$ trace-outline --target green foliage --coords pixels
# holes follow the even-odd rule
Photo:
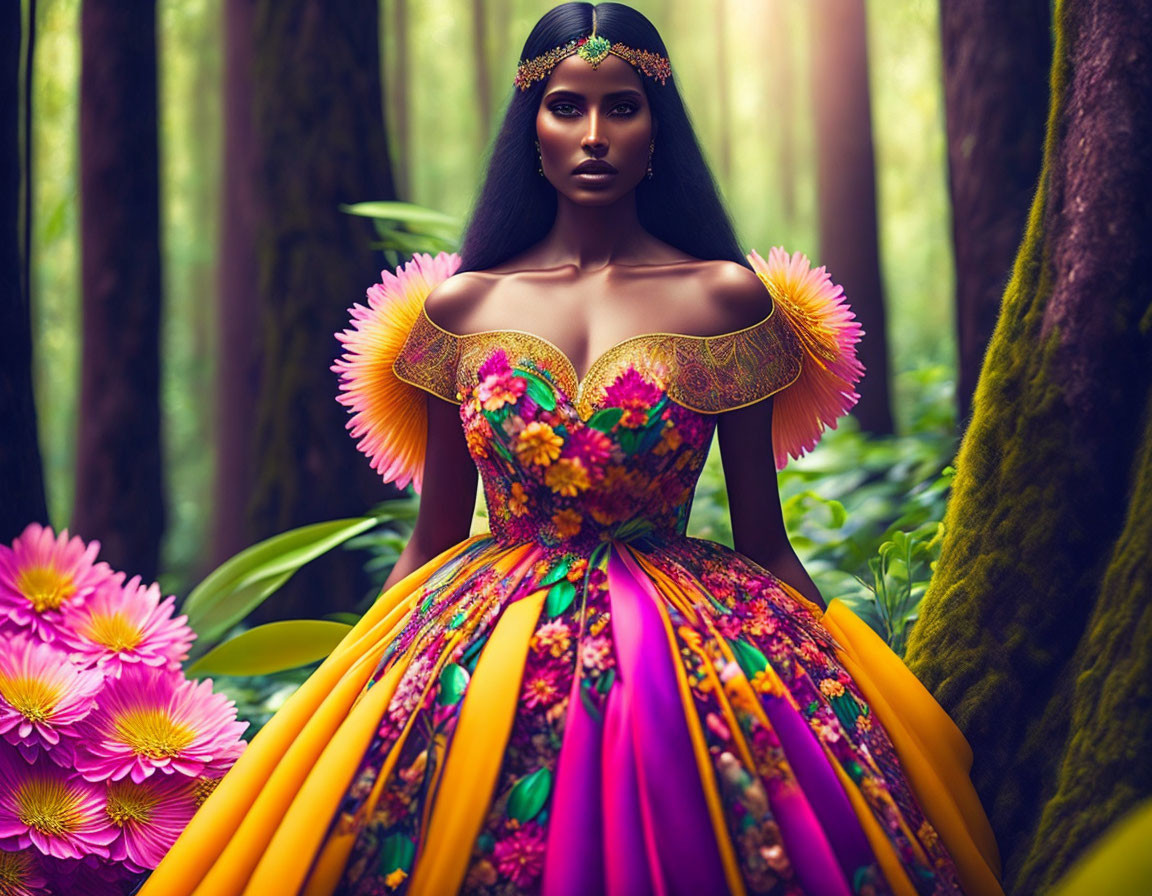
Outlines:
[[[951,371],[936,365],[898,375],[895,389],[910,397],[909,431],[896,436],[880,439],[863,436],[849,417],[835,430],[829,431],[811,455],[789,464],[778,476],[783,513],[791,542],[826,599],[841,598],[899,653],[903,650],[910,624],[914,621],[940,545],[938,532],[949,492],[953,470],[947,466],[955,448]],[[715,444],[697,489],[688,533],[732,545],[728,506],[718,449]]]
[[[189,624],[197,634],[197,652],[202,652],[284,585],[300,567],[377,524],[380,520],[374,516],[325,522],[298,528],[272,537],[248,548],[231,558],[206,577],[185,599],[182,609],[187,615]]]
[[[271,674],[317,662],[327,656],[353,627],[346,623],[323,620],[287,620],[264,624],[248,630],[215,647],[190,665],[186,671],[189,676],[202,677],[215,674],[223,674],[235,676]]]
[[[371,201],[340,206],[345,213],[372,219],[378,238],[373,247],[382,251],[389,266],[394,269],[417,253],[453,252],[459,247],[463,222],[459,219],[435,210],[410,203],[393,201]]]

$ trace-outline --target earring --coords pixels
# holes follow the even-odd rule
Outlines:
[[[652,180],[653,174],[652,158],[654,153],[654,138],[650,143],[650,147],[648,163],[646,173],[646,177]]]
[[[542,165],[542,149],[539,140],[535,140],[535,147],[538,160],[538,172],[539,176],[543,177],[544,173]]]

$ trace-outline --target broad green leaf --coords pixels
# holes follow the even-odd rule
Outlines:
[[[211,642],[238,622],[284,584],[300,567],[377,524],[377,517],[360,517],[320,523],[291,530],[256,544],[231,558],[207,576],[189,595],[181,608],[188,616],[188,623],[198,635],[202,643]]]
[[[305,665],[324,658],[336,647],[352,627],[343,623],[320,620],[289,620],[270,623],[252,628],[217,646],[192,664],[187,670],[189,675],[199,677],[210,675],[265,675]]]
[[[509,796],[506,807],[506,814],[521,824],[528,822],[538,814],[546,803],[552,788],[552,772],[546,767],[542,767],[536,771],[520,779],[514,786]]]
[[[767,668],[768,662],[767,657],[755,646],[739,639],[728,639],[736,660],[747,678],[751,680],[756,674]]]
[[[363,217],[376,218],[419,224],[437,224],[454,227],[458,229],[462,228],[462,221],[458,218],[417,204],[395,201],[368,201],[356,203],[340,205],[340,210],[346,213]]]
[[[564,612],[573,602],[576,591],[575,586],[567,580],[562,580],[557,582],[550,588],[545,601],[545,608],[548,615],[554,617]]]
[[[453,705],[461,699],[467,687],[470,677],[468,672],[461,666],[455,663],[450,663],[443,668],[440,677],[441,688],[438,701],[443,706]]]

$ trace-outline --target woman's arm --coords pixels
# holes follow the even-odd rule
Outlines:
[[[411,536],[385,583],[386,589],[443,551],[468,537],[475,504],[477,481],[477,470],[467,450],[458,407],[425,394],[428,405],[428,440],[419,513]]]
[[[755,561],[820,607],[825,607],[823,598],[796,555],[788,539],[784,525],[772,452],[772,398],[750,406],[723,413],[718,422],[719,441],[729,503],[735,549]]]

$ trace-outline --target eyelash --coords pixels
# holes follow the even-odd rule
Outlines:
[[[566,102],[554,103],[550,108],[553,114],[563,118],[574,117],[578,113],[575,104]],[[609,114],[613,114],[617,117],[629,117],[638,111],[638,107],[634,104],[630,102],[621,102],[612,107]],[[571,112],[560,111],[566,109],[575,110]],[[627,110],[621,113],[616,112],[621,109]]]

